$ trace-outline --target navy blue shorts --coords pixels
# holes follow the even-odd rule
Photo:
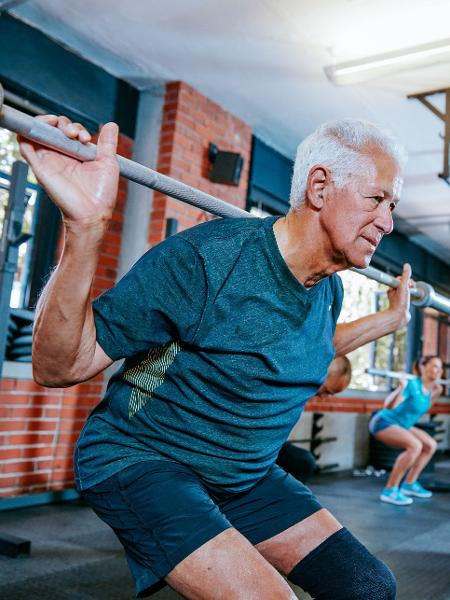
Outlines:
[[[208,488],[192,470],[181,464],[166,460],[152,460],[138,463],[125,469],[106,480],[82,492],[82,496],[102,520],[112,527],[125,549],[129,567],[134,578],[137,598],[149,595],[166,585],[164,579],[175,566],[201,546],[228,528],[234,527],[254,545],[278,534],[321,509],[321,505],[307,487],[287,473],[277,465],[273,465],[268,474],[249,490],[237,494]]]

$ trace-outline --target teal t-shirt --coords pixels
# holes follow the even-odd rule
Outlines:
[[[421,378],[409,380],[403,394],[404,400],[392,409],[382,409],[378,414],[386,420],[394,425],[398,425],[407,429],[411,428],[429,409],[431,405],[431,391],[427,394],[424,393]]]
[[[210,221],[171,237],[148,251],[115,287],[95,300],[94,312],[98,343],[112,359],[126,359],[110,380],[104,399],[92,412],[79,438],[75,454],[76,481],[79,489],[86,489],[128,466],[146,459],[175,460],[188,465],[207,483],[231,491],[239,491],[250,487],[266,474],[309,398],[313,396],[323,381],[334,354],[333,337],[342,301],[342,283],[337,275],[323,279],[308,291],[291,273],[279,251],[273,230],[275,216],[264,219],[226,219]]]

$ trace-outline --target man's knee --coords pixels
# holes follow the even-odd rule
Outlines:
[[[350,532],[343,528],[328,538],[301,561],[288,575],[289,580],[309,593],[317,600],[395,600],[396,594],[396,580],[389,568],[381,561],[371,554]]]
[[[389,600],[395,600],[396,596],[396,588],[397,588],[395,576],[386,564],[371,554],[373,560],[372,565],[364,575],[365,589],[363,584],[360,589],[354,589],[354,594],[351,598],[357,600],[374,600],[378,599]],[[361,594],[362,589],[363,593]]]

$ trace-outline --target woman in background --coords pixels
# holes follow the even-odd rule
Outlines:
[[[436,382],[442,376],[442,361],[437,355],[422,357],[416,361],[414,369],[417,379],[403,380],[397,389],[387,396],[384,404],[384,408],[373,416],[369,424],[369,429],[372,435],[384,444],[403,449],[402,453],[398,456],[391,471],[388,481],[380,496],[380,500],[397,505],[408,505],[413,502],[412,496],[420,498],[430,498],[433,494],[421,485],[418,480],[420,474],[435,452],[437,444],[433,438],[424,431],[414,426],[417,422],[429,409],[433,401],[442,394],[442,387]]]

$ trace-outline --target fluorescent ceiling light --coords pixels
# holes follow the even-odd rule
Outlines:
[[[421,66],[425,66],[444,61],[450,61],[450,38],[433,43],[414,47],[388,53],[376,55],[357,60],[329,66],[325,67],[325,71],[328,78],[335,84],[340,85],[355,83],[368,80],[386,74],[400,71],[409,68]]]

